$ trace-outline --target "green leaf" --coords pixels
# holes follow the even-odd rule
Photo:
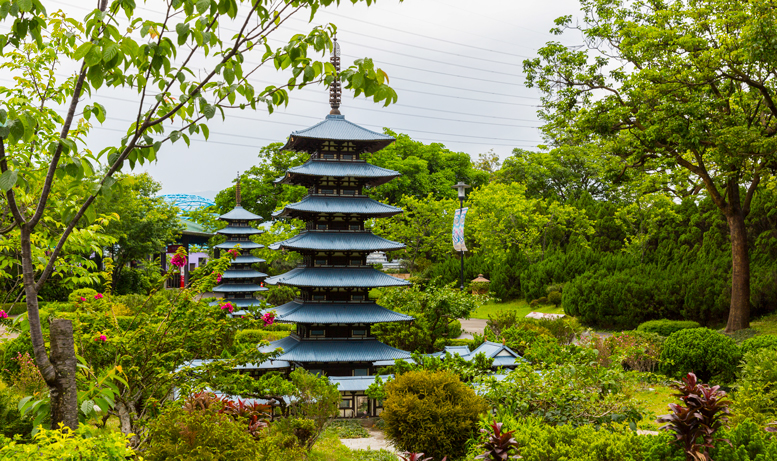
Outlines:
[[[82,413],[87,416],[91,415],[94,411],[94,407],[95,403],[91,400],[87,400],[83,401],[80,408]]]
[[[29,12],[32,10],[33,2],[32,0],[17,0],[17,5],[20,11],[25,12]]]
[[[86,42],[79,46],[76,50],[73,56],[73,59],[78,60],[79,60],[86,56],[87,54],[91,49],[93,45],[94,44],[90,42]]]
[[[210,6],[210,0],[198,0],[196,4],[197,11],[201,14],[205,13]]]
[[[172,143],[174,143],[178,140],[179,140],[182,134],[180,131],[174,131],[170,133],[170,139]]]
[[[213,105],[208,104],[203,107],[203,114],[205,115],[206,119],[210,119],[215,115],[216,107]]]
[[[103,61],[106,63],[112,59],[118,54],[119,48],[118,44],[114,43],[111,43],[103,48]]]
[[[17,181],[18,176],[18,172],[14,170],[8,170],[0,174],[0,188],[3,192],[7,192],[13,188]]]
[[[10,129],[8,126],[4,125],[0,125],[0,139],[7,139],[10,133]]]
[[[13,119],[8,121],[7,125],[10,131],[10,136],[17,141],[21,139],[24,135],[24,125],[21,120],[17,119]]]

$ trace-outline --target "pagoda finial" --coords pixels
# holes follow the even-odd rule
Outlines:
[[[340,113],[339,109],[341,101],[341,87],[339,79],[340,65],[340,48],[335,35],[333,39],[334,41],[333,49],[331,54],[330,61],[335,68],[335,79],[330,85],[330,105],[332,109],[329,114],[339,115]]]
[[[240,174],[238,171],[237,175],[236,192],[236,206],[241,206],[241,199],[240,178]]]

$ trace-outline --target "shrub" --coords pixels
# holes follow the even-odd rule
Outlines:
[[[108,430],[100,430],[88,424],[83,424],[75,431],[71,431],[67,428],[56,430],[41,429],[34,437],[35,443],[20,443],[16,441],[8,441],[0,449],[0,458],[4,461],[27,461],[32,459],[41,461],[68,460],[93,460],[122,461],[135,457],[135,452],[128,447],[128,437],[120,432]]]
[[[451,459],[457,459],[465,453],[467,440],[475,433],[479,416],[487,411],[485,401],[453,374],[446,371],[435,372],[421,371],[413,371],[402,374],[385,386],[387,396],[381,416],[385,422],[385,434],[400,450],[412,452],[422,452],[438,461],[447,456]]]
[[[698,383],[696,376],[692,373],[688,373],[681,383],[671,385],[677,392],[674,396],[679,398],[684,405],[669,404],[672,413],[660,417],[657,422],[666,424],[660,429],[670,431],[676,436],[672,442],[683,450],[690,461],[711,459],[709,455],[709,449],[714,447],[714,443],[724,441],[720,437],[716,437],[716,433],[727,424],[729,411],[728,406],[731,401],[725,400],[726,392],[720,390],[718,386],[711,387],[707,385]]]
[[[765,424],[777,418],[777,348],[763,348],[751,350],[742,356],[741,376],[737,384],[737,391],[734,395],[734,408],[735,420],[738,421],[749,418],[759,424]]]
[[[453,339],[448,341],[448,346],[467,346],[469,347],[471,351],[475,349],[472,347],[474,339]]]
[[[235,343],[240,344],[257,345],[261,340],[274,341],[283,338],[289,335],[289,331],[273,331],[261,329],[249,329],[247,330],[241,330],[235,334]]]
[[[8,383],[12,382],[13,376],[17,375],[20,371],[19,363],[15,359],[20,355],[28,354],[30,357],[34,354],[29,333],[26,332],[13,339],[0,344],[0,377],[3,381]]]
[[[578,320],[571,317],[559,319],[535,319],[525,318],[521,320],[521,324],[533,324],[548,330],[551,334],[561,344],[571,344],[574,340],[576,336],[582,333],[583,329]]]
[[[511,349],[519,354],[523,355],[527,348],[537,342],[549,342],[556,343],[555,339],[550,332],[546,328],[530,323],[524,323],[510,327],[502,332],[501,338],[505,340],[505,344]]]
[[[547,299],[550,304],[557,305],[555,306],[561,305],[562,301],[562,296],[561,292],[557,291],[550,291],[552,292],[548,293]]]
[[[617,333],[605,340],[606,344],[610,349],[610,355],[628,369],[643,372],[655,372],[658,366],[662,349],[664,338],[654,333],[649,333],[637,330]]]
[[[257,460],[257,447],[253,437],[246,431],[245,423],[232,420],[228,415],[218,413],[219,405],[190,411],[180,406],[171,406],[150,424],[150,444],[143,457],[151,461],[175,459],[200,460]]]
[[[660,368],[662,373],[672,377],[681,377],[691,371],[704,382],[719,382],[724,384],[733,382],[740,355],[739,348],[731,338],[712,330],[705,328],[679,330],[667,338],[660,356],[661,364]]]
[[[71,292],[67,299],[69,303],[77,305],[83,303],[91,304],[95,300],[95,296],[99,293],[95,290],[90,288],[81,288]],[[83,301],[80,299],[83,298]]]
[[[637,330],[650,333],[654,333],[666,337],[670,336],[674,332],[686,329],[700,328],[701,327],[698,322],[686,320],[673,320],[664,319],[660,320],[653,320],[644,322],[637,327]]]
[[[537,299],[537,303],[540,305],[547,305],[548,303],[549,302],[547,297],[541,297]]]
[[[32,433],[32,419],[28,417],[23,417],[18,409],[19,397],[11,392],[11,389],[0,389],[0,435],[12,439],[16,434],[26,438]]]
[[[489,317],[486,323],[486,327],[490,329],[497,337],[501,336],[502,332],[519,322],[520,320],[515,311],[511,310],[502,310],[504,311],[499,311],[493,314],[489,314]]]
[[[746,340],[741,344],[741,352],[743,356],[752,351],[760,349],[768,348],[777,349],[777,335],[759,335]]]
[[[338,438],[365,438],[369,437],[369,432],[362,426],[358,420],[349,419],[347,420],[338,420],[331,423],[327,430],[335,433]]]

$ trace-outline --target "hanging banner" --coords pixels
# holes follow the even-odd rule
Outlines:
[[[465,219],[468,208],[461,208],[455,210],[452,232],[453,247],[457,251],[467,251],[464,239],[464,233]]]

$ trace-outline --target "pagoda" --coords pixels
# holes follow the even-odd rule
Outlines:
[[[296,323],[296,330],[289,336],[260,348],[265,353],[281,348],[283,352],[275,360],[332,377],[360,377],[375,375],[376,363],[409,358],[410,353],[389,346],[377,340],[370,330],[375,323],[412,321],[412,317],[392,311],[370,300],[369,292],[371,288],[405,286],[409,283],[375,269],[366,262],[367,254],[377,251],[394,251],[404,248],[403,244],[381,238],[364,227],[367,219],[387,217],[401,213],[401,209],[375,201],[365,195],[365,189],[385,183],[399,176],[397,172],[367,163],[361,155],[379,150],[394,142],[393,137],[371,131],[346,120],[340,113],[340,83],[335,79],[330,88],[331,112],[323,121],[309,128],[293,132],[283,149],[309,153],[311,157],[304,165],[291,168],[276,183],[306,186],[309,195],[273,214],[276,219],[285,218],[299,219],[305,222],[304,230],[292,238],[272,244],[269,249],[295,251],[303,256],[302,264],[289,272],[266,279],[267,284],[291,286],[299,289],[300,297],[275,308],[277,322]],[[335,38],[335,47],[331,61],[339,72],[339,47]]]
[[[245,313],[242,309],[254,305],[258,306],[260,302],[254,297],[254,293],[268,290],[264,285],[263,281],[267,275],[253,268],[253,264],[265,262],[265,260],[252,255],[251,250],[260,249],[265,246],[251,241],[249,237],[263,233],[263,231],[251,226],[249,223],[263,218],[244,209],[241,205],[240,181],[239,177],[236,186],[236,207],[217,218],[227,222],[227,226],[217,232],[217,234],[226,236],[226,241],[215,246],[216,251],[233,249],[239,246],[239,255],[231,261],[230,268],[221,275],[221,284],[211,289],[215,293],[225,294],[222,300],[211,303],[211,306],[228,302],[238,311],[230,312],[234,315],[241,315]]]

